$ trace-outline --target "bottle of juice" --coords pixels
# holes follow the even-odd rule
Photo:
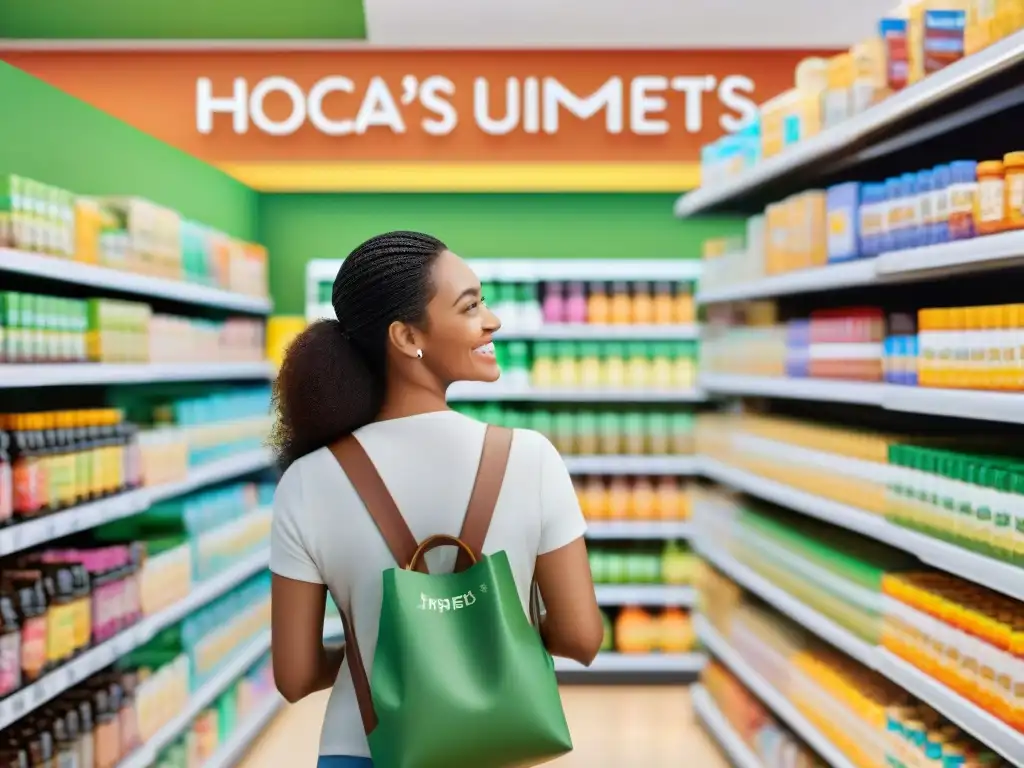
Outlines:
[[[553,416],[551,412],[543,409],[535,409],[531,415],[531,429],[543,435],[553,442],[554,435]]]
[[[562,388],[576,388],[580,386],[579,365],[576,342],[568,341],[563,341],[557,343],[556,352],[555,386]]]
[[[600,344],[596,342],[581,342],[580,347],[581,357],[580,361],[579,382],[580,387],[586,389],[599,389],[603,383],[602,361],[600,355]]]
[[[659,342],[648,345],[648,351],[650,358],[650,386],[655,389],[665,391],[672,389],[674,382],[671,348],[671,342]]]
[[[610,303],[610,322],[613,324],[630,324],[632,317],[632,303],[630,297],[629,288],[627,283],[623,281],[617,281],[612,284],[612,289]]]
[[[631,501],[631,487],[627,478],[620,476],[612,476],[609,481],[607,488],[607,510],[609,519],[621,520],[627,517]]]
[[[652,650],[653,620],[649,613],[636,606],[622,608],[616,620],[614,633],[618,650],[623,653],[632,654],[646,654]]]
[[[660,650],[665,653],[686,653],[692,651],[695,638],[691,620],[689,614],[676,607],[670,607],[665,609],[658,619],[660,640]]]
[[[670,283],[662,281],[655,283],[654,287],[653,308],[653,323],[661,325],[666,325],[675,323],[675,305],[672,294],[672,287]]]
[[[646,521],[656,519],[656,503],[654,486],[648,476],[638,476],[633,480],[632,491],[628,513],[630,519]]]
[[[577,449],[575,437],[575,422],[573,413],[569,411],[560,411],[554,415],[554,430],[555,438],[553,442],[558,451],[563,455],[577,455]]]
[[[564,288],[562,282],[547,282],[544,287],[544,298],[542,307],[544,322],[550,324],[557,324],[565,321],[565,311]]]
[[[603,366],[604,378],[604,384],[608,389],[619,390],[626,388],[627,382],[625,351],[624,345],[619,342],[609,342],[604,347],[604,362]]]
[[[579,455],[597,455],[599,451],[599,433],[598,420],[596,414],[590,411],[582,411],[577,414],[576,419],[577,432],[576,437],[576,444]]]
[[[567,299],[565,305],[565,316],[566,322],[580,324],[587,322],[587,310],[588,306],[583,282],[577,281],[569,282]]]
[[[653,324],[655,312],[652,291],[650,282],[641,281],[634,284],[632,300],[632,323],[645,325]]]
[[[647,345],[643,342],[629,342],[626,346],[628,360],[626,378],[626,389],[644,389],[649,387],[651,378],[647,354]]]
[[[691,283],[680,283],[676,288],[676,293],[674,301],[675,309],[675,323],[683,325],[688,325],[695,322],[695,314]]]
[[[531,375],[529,359],[529,345],[524,341],[516,340],[508,343],[506,352],[507,360],[506,365],[503,369],[503,376],[509,388],[517,391],[527,389],[531,381]]]
[[[669,420],[666,413],[656,411],[652,411],[645,414],[645,431],[647,439],[646,451],[649,455],[658,456],[665,456],[670,454],[671,440]]]
[[[611,321],[611,307],[606,284],[602,282],[591,282],[589,286],[589,293],[587,311],[587,322],[591,324],[608,325]]]
[[[500,319],[505,330],[510,332],[520,330],[519,306],[517,300],[517,291],[515,283],[502,282],[497,285],[497,298],[493,307],[493,311]]]
[[[525,332],[537,331],[544,323],[543,313],[538,296],[538,285],[534,282],[517,285],[517,300],[520,328]]]
[[[556,378],[556,372],[553,343],[540,341],[534,345],[534,358],[531,373],[531,382],[534,387],[540,389],[548,389],[555,386]]]
[[[580,499],[585,518],[589,520],[605,520],[610,516],[609,493],[604,480],[599,476],[589,476],[583,481],[582,492]]]
[[[624,420],[624,443],[623,447],[626,455],[637,456],[645,454],[646,444],[645,421],[644,414],[639,412],[626,413]]]
[[[658,479],[655,489],[655,513],[656,519],[667,520],[677,520],[681,518],[681,512],[679,500],[680,488],[678,478],[665,476]]]
[[[696,380],[695,349],[693,343],[683,343],[678,345],[673,345],[672,351],[673,355],[672,364],[674,373],[672,384],[673,388],[684,390],[695,388]]]
[[[606,411],[600,414],[599,430],[600,438],[600,454],[605,455],[620,455],[623,451],[623,427],[619,414],[613,411]]]

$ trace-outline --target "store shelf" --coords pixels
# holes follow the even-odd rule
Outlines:
[[[885,391],[883,406],[890,410],[921,414],[936,415],[1017,424],[1024,424],[1024,393],[995,392],[917,387],[888,386]]]
[[[205,762],[202,768],[231,768],[239,763],[285,704],[284,697],[269,693],[265,702],[261,703],[245,721],[239,724],[229,737]]]
[[[612,585],[602,584],[595,586],[598,604],[602,606],[624,606],[628,605],[689,607],[695,604],[696,594],[694,588],[687,586],[632,584]]]
[[[871,383],[805,378],[766,377],[720,374],[702,374],[699,379],[702,388],[711,394],[756,397],[768,397],[881,406],[887,386],[879,383]]]
[[[691,536],[692,526],[688,521],[589,521],[587,527],[586,538],[591,539],[616,540],[665,540],[686,539]]]
[[[706,662],[706,656],[698,653],[674,654],[628,654],[613,652],[601,652],[590,666],[586,667],[574,661],[562,658],[554,658],[556,672],[562,672],[600,674],[663,674],[700,673]]]
[[[1024,232],[1015,231],[940,244],[883,253],[874,261],[876,274],[889,282],[897,282],[936,278],[1024,264]]]
[[[823,735],[792,703],[751,667],[704,617],[699,616],[694,619],[697,636],[708,650],[735,674],[740,681],[780,718],[833,768],[855,768],[854,764]]]
[[[4,248],[0,248],[0,272],[15,274],[136,295],[245,313],[267,315],[272,311],[272,301],[224,290],[181,281],[147,276],[50,256]]]
[[[892,653],[885,650],[880,650],[880,671],[919,699],[925,702],[962,728],[1018,766],[1024,765],[1024,734],[998,719]]]
[[[900,132],[900,126],[945,100],[962,93],[1024,61],[1024,32],[1018,32],[929,76],[863,112],[794,145],[736,177],[712,186],[698,188],[677,200],[674,213],[680,217],[688,217],[732,204],[769,186],[776,188],[786,180],[799,176],[802,189],[806,175],[822,171],[840,161],[854,159],[857,152],[867,145]]]
[[[0,556],[7,555],[146,511],[155,502],[194,491],[205,486],[260,470],[270,465],[272,457],[269,451],[260,449],[217,461],[192,470],[184,480],[160,486],[139,489],[75,507],[28,522],[13,525],[0,530]]]
[[[103,364],[85,363],[63,364],[0,364],[0,389],[17,388],[98,385],[114,385],[192,381],[225,381],[255,379],[268,380],[274,376],[273,366],[267,362],[247,363],[208,363],[160,364]]]
[[[186,494],[224,480],[228,480],[268,468],[273,464],[273,454],[269,449],[260,448],[207,463],[190,469],[187,476],[183,480],[146,489],[150,504],[173,497]]]
[[[0,701],[0,729],[5,728],[20,718],[113,663],[119,658],[146,643],[162,630],[177,623],[207,603],[231,590],[250,577],[267,568],[269,561],[269,551],[263,550],[247,557],[222,573],[193,587],[186,599],[158,613],[148,617],[106,642],[87,651],[72,661],[54,670],[20,691]]]
[[[509,257],[494,259],[469,258],[467,261],[481,281],[506,282],[526,282],[571,280],[600,281],[624,280],[631,281],[692,281],[700,278],[701,260],[670,257],[661,259],[614,259],[592,258],[567,259],[525,258]],[[307,284],[331,281],[336,277],[343,260],[336,259],[318,259],[307,263]],[[315,303],[318,295],[308,288],[307,303]]]
[[[706,457],[701,458],[701,472],[709,479],[773,503],[883,542],[916,556],[929,565],[1003,593],[1020,600],[1024,600],[1024,569],[1009,563],[1005,563],[891,523],[881,516],[802,491]]]
[[[621,390],[568,388],[548,389],[533,388],[523,389],[502,387],[499,382],[492,384],[468,383],[457,383],[448,389],[448,400],[465,402],[476,401],[582,402],[653,403],[691,403],[705,401],[704,393],[699,390],[658,390],[643,388]]]
[[[704,305],[717,303],[769,298],[780,296],[841,289],[871,284],[878,280],[873,260],[863,259],[849,262],[767,276],[750,282],[717,287],[700,287],[696,295],[697,302]]]
[[[755,754],[743,741],[725,717],[711,696],[703,686],[698,684],[690,687],[690,694],[695,714],[728,757],[730,763],[737,768],[765,768]]]
[[[696,325],[626,325],[566,324],[549,324],[533,330],[501,329],[495,337],[499,341],[516,339],[531,340],[615,341],[623,340],[654,341],[666,340],[671,341],[695,340],[700,338],[700,327]]]
[[[595,475],[634,475],[685,476],[697,474],[698,464],[696,457],[692,455],[668,456],[599,456],[570,456],[563,458],[569,473],[580,475],[588,474]]]
[[[787,616],[869,668],[878,669],[878,649],[870,643],[857,637],[847,630],[808,606],[754,571],[725,553],[717,550],[698,539],[697,550],[701,556],[742,587],[758,596]]]

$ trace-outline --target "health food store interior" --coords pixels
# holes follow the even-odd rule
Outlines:
[[[268,446],[273,375],[289,342],[306,324],[331,314],[330,289],[343,254],[381,223],[413,218],[471,260],[503,324],[496,350],[504,373],[498,384],[452,387],[451,407],[489,423],[538,430],[562,452],[587,519],[590,562],[607,634],[591,667],[555,660],[576,749],[558,765],[777,768],[956,768],[1024,765],[1024,282],[1024,4],[1016,0],[909,0],[872,21],[848,49],[801,57],[784,91],[765,95],[747,123],[700,149],[700,186],[671,195],[641,193],[482,195],[288,195],[257,192],[10,65],[0,63],[0,94],[7,105],[0,144],[0,767],[264,768],[314,764],[325,695],[286,705],[270,669],[268,541],[276,473]],[[524,217],[524,227],[581,232],[602,216],[621,237],[608,248],[557,238],[535,253],[482,247],[458,225],[459,207],[474,220]],[[346,230],[326,221],[339,205],[367,220]],[[330,605],[324,637],[341,638],[341,621]],[[330,230],[287,250],[300,227]],[[158,168],[141,181],[133,167]]]

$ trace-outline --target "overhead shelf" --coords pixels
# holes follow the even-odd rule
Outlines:
[[[854,764],[783,695],[749,665],[746,661],[703,616],[697,616],[694,621],[697,636],[706,648],[738,677],[741,682],[813,749],[833,768],[855,768]]]
[[[798,191],[794,185],[803,178],[823,171],[843,161],[849,161],[866,146],[897,135],[917,116],[941,103],[993,78],[1024,61],[1024,32],[1018,32],[970,56],[956,62],[893,95],[869,109],[788,148],[778,155],[767,159],[742,174],[714,185],[699,188],[679,198],[674,209],[677,217],[687,217],[715,210],[733,207],[769,188]]]
[[[711,696],[703,686],[698,684],[690,687],[690,694],[695,714],[728,757],[731,764],[737,768],[764,768],[759,758],[747,745],[726,718]]]
[[[697,474],[697,461],[694,455],[666,456],[648,456],[599,455],[595,456],[568,456],[563,459],[570,474],[585,475],[667,475],[683,476]]]
[[[887,285],[916,282],[955,275],[969,274],[993,269],[1024,265],[1024,231],[1015,231],[938,244],[887,252],[875,257],[767,276],[751,282],[721,286],[701,286],[696,295],[697,303],[706,305],[716,303],[764,299],[798,294],[826,292],[879,284]]]
[[[686,539],[690,537],[692,530],[692,524],[686,521],[589,521],[587,527],[586,538],[596,540],[665,540]]]
[[[532,330],[518,329],[500,330],[496,335],[497,341],[516,340],[527,340],[618,341],[622,340],[655,341],[668,341],[697,340],[700,335],[700,325],[672,325],[620,324],[620,325],[553,323]]]
[[[701,554],[740,586],[757,595],[799,624],[866,666],[879,672],[940,712],[981,741],[1018,765],[1024,764],[1024,735],[893,654],[856,636],[731,557],[708,546],[700,546]]]
[[[875,406],[894,411],[1018,424],[1024,424],[1024,393],[975,390],[946,389],[809,378],[766,377],[722,374],[702,374],[699,378],[701,389],[713,395],[778,398]]]
[[[668,606],[689,607],[695,604],[696,594],[691,586],[683,586],[648,584],[624,584],[620,585],[600,584],[595,586],[598,605],[604,606],[625,606],[629,605],[648,606]]]
[[[273,366],[267,362],[243,363],[206,363],[115,364],[101,363],[34,364],[0,364],[0,389],[69,386],[141,384],[148,383],[200,381],[269,380],[274,376]]]
[[[14,274],[147,297],[250,314],[267,315],[273,310],[271,300],[179,280],[153,277],[70,260],[0,247],[0,272]]]
[[[177,623],[206,604],[230,591],[252,576],[267,568],[269,561],[269,551],[265,550],[249,556],[223,572],[194,586],[186,599],[160,612],[145,618],[133,626],[124,630],[111,639],[83,653],[73,660],[60,666],[24,688],[0,701],[0,729],[6,728],[20,718],[44,705],[56,697],[112,664],[118,659],[152,639],[158,632]]]
[[[496,401],[552,402],[582,402],[651,403],[689,403],[705,401],[704,392],[695,389],[657,390],[643,388],[618,390],[593,388],[561,388],[553,389],[503,387],[500,382],[492,383],[455,383],[448,391],[449,402]]]
[[[836,502],[704,457],[701,462],[702,474],[714,481],[792,510],[859,533],[914,555],[929,565],[1003,593],[1020,600],[1024,600],[1024,568],[997,560],[893,524],[881,516]]]

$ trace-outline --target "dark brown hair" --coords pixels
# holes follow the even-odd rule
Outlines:
[[[422,323],[433,292],[430,274],[434,261],[447,247],[438,239],[421,233],[400,231],[379,235],[361,244],[344,260],[333,285],[332,299],[336,319],[316,321],[300,334],[288,349],[273,390],[278,415],[272,439],[281,468],[371,422],[380,411],[384,392],[388,330],[392,322]]]

